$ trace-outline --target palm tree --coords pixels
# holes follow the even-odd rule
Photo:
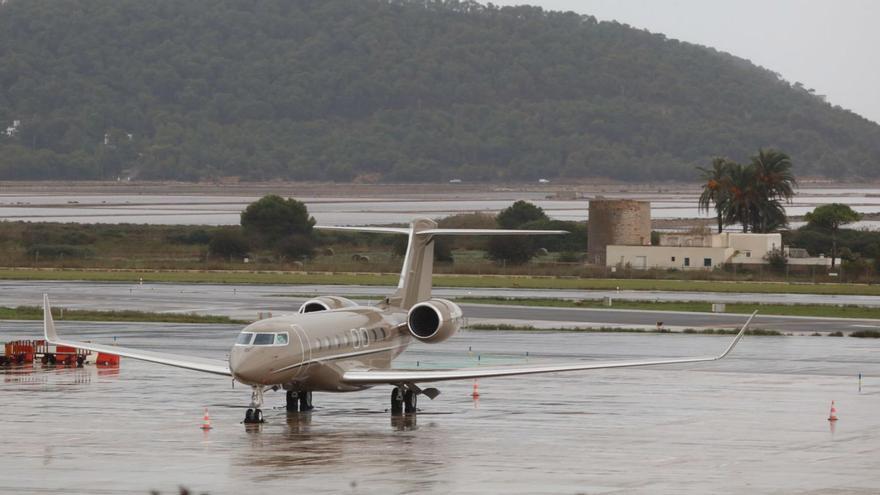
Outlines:
[[[780,201],[776,199],[768,199],[761,197],[752,205],[751,230],[754,232],[761,232],[763,233],[776,231],[780,229],[788,227],[788,221],[785,209]]]
[[[745,166],[732,162],[728,170],[727,183],[727,205],[724,211],[725,215],[724,224],[741,224],[744,233],[748,232],[753,223],[754,211],[759,203],[755,186],[755,171],[751,165]]]
[[[782,202],[791,203],[797,183],[792,172],[792,163],[790,158],[787,154],[774,150],[759,149],[758,155],[752,157],[750,165],[754,170],[755,204],[752,213],[752,223],[751,228],[753,232],[769,232],[787,225],[787,219]]]
[[[792,170],[792,163],[790,158],[787,154],[774,150],[759,149],[759,153],[751,158],[751,164],[756,170],[756,178],[759,187],[765,196],[772,199],[782,199],[789,203],[794,195],[794,190],[797,186]]]
[[[735,164],[724,158],[717,157],[712,160],[712,167],[708,169],[702,167],[698,167],[701,173],[701,180],[703,181],[702,192],[698,201],[699,211],[707,213],[710,209],[710,205],[714,204],[718,226],[718,233],[723,232],[725,209],[728,203],[728,189],[727,184],[729,177],[729,170],[731,166]]]
[[[792,164],[790,157],[780,151],[759,149],[759,153],[751,158],[751,162],[746,166],[721,158],[714,158],[711,169],[697,168],[702,172],[701,180],[705,182],[698,203],[700,211],[709,211],[710,205],[714,203],[720,234],[724,225],[741,224],[743,232],[769,232],[785,227],[788,223],[783,202],[790,203],[797,185],[791,170]]]

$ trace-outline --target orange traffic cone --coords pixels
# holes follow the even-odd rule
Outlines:
[[[837,421],[838,419],[837,412],[834,401],[832,401],[829,415],[828,420],[829,421]]]
[[[207,408],[205,408],[204,414],[203,423],[201,427],[202,430],[208,430],[212,429],[211,422]]]
[[[480,394],[478,388],[478,381],[476,378],[474,381],[473,388],[472,397],[476,399],[477,398],[479,398]]]

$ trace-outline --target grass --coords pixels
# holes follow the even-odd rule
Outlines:
[[[839,306],[835,305],[806,304],[800,305],[732,303],[726,303],[726,312],[734,314],[749,314],[757,309],[759,314],[770,315],[824,317],[871,319],[880,319],[880,308],[875,308],[850,305]],[[477,298],[470,297],[456,299],[457,303],[489,304],[550,307],[594,308],[609,309],[601,300],[583,300],[579,301],[558,299],[509,298],[495,297]],[[616,300],[610,309],[623,309],[688,312],[710,312],[711,302],[680,301],[657,302],[651,301],[632,301]]]
[[[597,333],[678,333],[690,334],[721,335],[737,334],[739,329],[695,329],[691,328],[685,329],[680,332],[674,332],[667,329],[639,328],[607,327],[576,327],[544,328],[536,328],[530,325],[488,324],[473,324],[466,327],[470,330],[485,331],[524,331],[547,332],[574,332]],[[755,336],[780,336],[784,334],[774,330],[757,329],[746,330],[746,335]]]
[[[191,323],[236,324],[244,324],[249,322],[233,319],[223,316],[170,313],[162,313],[135,311],[105,311],[83,310],[64,310],[62,315],[62,308],[53,308],[52,314],[55,319],[71,321],[140,322]],[[0,320],[43,320],[43,307],[31,306],[19,306],[14,308],[0,307]]]
[[[643,290],[736,293],[778,293],[844,295],[880,295],[880,285],[830,283],[826,284],[741,281],[583,278],[516,275],[476,275],[434,274],[434,285],[439,287],[504,288],[585,290]],[[395,286],[399,275],[395,273],[275,271],[221,270],[187,270],[109,269],[1,268],[0,279],[13,280],[67,280],[123,282],[133,283],[142,278],[144,282],[193,283],[282,284],[293,285],[313,284]]]

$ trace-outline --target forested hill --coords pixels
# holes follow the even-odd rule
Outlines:
[[[733,56],[594,18],[527,7],[499,8],[459,1],[317,0],[8,0],[0,6],[0,132],[19,120],[21,126],[0,136],[0,179],[112,178],[130,174],[139,178],[200,179],[228,176],[257,179],[422,181],[605,177],[631,180],[694,179],[694,164],[707,165],[715,154],[743,161],[759,147],[778,147],[793,156],[796,174],[835,177],[880,176],[880,125],[829,104],[803,86],[789,84],[770,71]]]

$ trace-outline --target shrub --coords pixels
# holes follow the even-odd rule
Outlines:
[[[196,229],[194,230],[171,234],[167,236],[167,240],[173,243],[189,245],[209,244],[214,236],[204,229]]]
[[[851,333],[850,334],[851,337],[862,338],[880,338],[880,331],[876,330],[859,330]]]
[[[559,254],[557,259],[559,262],[568,263],[581,262],[584,256],[580,253],[568,251],[564,251]]]
[[[28,256],[32,258],[53,259],[57,259],[66,257],[73,258],[89,258],[94,257],[94,252],[91,248],[67,245],[38,244],[30,247],[26,252]]]
[[[250,248],[248,241],[238,229],[226,229],[216,232],[208,244],[209,253],[214,256],[218,256],[230,259],[244,257],[248,252]]]
[[[304,258],[308,258],[314,256],[314,241],[310,236],[303,234],[294,234],[289,236],[278,242],[275,250],[278,255],[287,260],[300,260]]]

